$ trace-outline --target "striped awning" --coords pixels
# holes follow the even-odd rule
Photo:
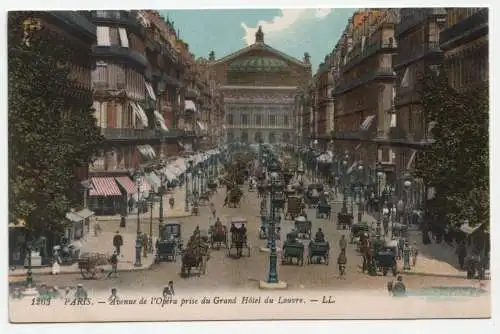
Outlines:
[[[89,196],[105,196],[103,197],[112,196],[120,196],[122,195],[114,178],[112,177],[91,177],[92,187],[89,192]]]
[[[136,192],[137,192],[137,188],[135,184],[130,178],[126,176],[121,176],[123,177],[117,177],[115,178],[118,183],[121,187],[122,186],[127,193],[128,194],[132,194]]]
[[[138,145],[137,148],[142,155],[146,158],[148,159],[152,159],[156,158],[156,154],[154,150],[151,145],[146,144],[144,145]]]
[[[364,131],[369,130],[370,126],[372,125],[373,121],[374,120],[376,116],[375,115],[371,115],[371,116],[366,117],[362,124],[360,125],[360,129]]]

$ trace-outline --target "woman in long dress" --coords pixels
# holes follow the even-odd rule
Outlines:
[[[59,251],[56,250],[54,253],[54,257],[52,267],[52,274],[55,275],[59,274],[60,272],[60,267],[61,259],[59,255]]]

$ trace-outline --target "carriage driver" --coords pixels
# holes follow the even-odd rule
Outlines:
[[[323,233],[321,228],[318,228],[318,230],[315,235],[315,242],[325,242],[325,238],[324,233]]]
[[[218,216],[214,225],[216,232],[220,231],[221,229],[222,231],[222,224]]]

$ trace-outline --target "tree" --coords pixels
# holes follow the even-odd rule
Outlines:
[[[87,165],[96,154],[104,142],[92,113],[92,92],[79,86],[75,81],[69,78],[69,67],[75,53],[73,45],[60,35],[46,28],[34,32],[28,43],[23,25],[26,19],[42,14],[33,12],[10,12],[8,18],[8,99],[9,181],[9,218],[13,223],[23,218],[35,233],[49,232],[56,233],[65,229],[61,222],[71,207],[78,205],[79,196],[73,168]]]
[[[464,92],[457,92],[448,85],[448,79],[443,67],[436,72],[429,69],[422,78],[422,88],[421,92],[424,114],[427,120],[435,124],[431,131],[436,142],[419,157],[416,168],[415,176],[423,178],[428,186],[436,188],[436,197],[430,210],[440,222],[457,223],[467,219],[472,224],[489,222],[489,169],[488,124],[489,107],[488,100],[488,85],[484,84]]]

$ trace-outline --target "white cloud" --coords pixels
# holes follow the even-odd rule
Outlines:
[[[285,31],[304,19],[316,19],[320,20],[323,19],[331,13],[333,9],[325,8],[321,9],[281,9],[281,15],[275,17],[270,21],[263,21],[265,20],[258,21],[255,27],[250,27],[244,22],[240,23],[244,31],[244,35],[243,39],[246,45],[254,44],[255,34],[257,31],[259,26],[262,26],[262,29],[266,36],[274,36],[281,32]]]

